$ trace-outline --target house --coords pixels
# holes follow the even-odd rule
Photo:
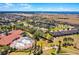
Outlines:
[[[18,49],[18,50],[27,49],[33,46],[34,40],[30,39],[32,38],[26,37],[22,37],[20,38],[17,40],[16,40],[10,44],[10,47]]]
[[[70,29],[72,30],[63,31],[51,32],[49,33],[53,34],[54,37],[56,37],[68,35],[79,34],[79,30],[77,29]]]
[[[16,40],[22,36],[20,35],[24,32],[21,30],[14,30],[10,32],[9,35],[5,36],[7,35],[4,35],[0,34],[0,45],[7,45],[11,44],[14,40]]]

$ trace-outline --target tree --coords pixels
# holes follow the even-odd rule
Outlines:
[[[1,54],[4,55],[8,54],[8,50],[11,48],[8,46],[2,46]]]
[[[74,39],[70,37],[66,37],[68,38],[64,38],[63,41],[63,43],[64,41],[63,46],[67,47],[68,46],[73,46]]]
[[[47,31],[44,36],[46,39],[46,41],[47,39],[49,43],[53,42],[52,39],[53,36],[49,33]]]
[[[58,49],[57,54],[59,54],[61,50],[61,41],[59,41]]]
[[[26,34],[28,33],[25,32],[23,33],[22,34],[23,37],[28,36]]]
[[[42,46],[40,46],[38,45],[34,51],[34,53],[33,51],[34,55],[39,55],[43,53]]]
[[[16,30],[16,25],[13,25],[12,28],[12,30]]]
[[[1,29],[6,33],[4,34],[8,35],[8,26],[5,25],[4,27],[3,25]]]
[[[43,32],[41,30],[37,30],[34,34],[34,38],[37,40],[38,40],[43,36]]]
[[[29,32],[32,34],[34,34],[35,33],[37,29],[33,28],[29,28],[28,31]]]
[[[33,36],[35,40],[35,45],[34,45],[34,55],[38,55],[42,53],[42,46],[40,47],[37,46],[37,42],[43,36],[43,32],[41,30],[38,30],[34,33],[34,36]],[[41,48],[41,49],[40,48]],[[40,50],[39,49],[40,49]]]

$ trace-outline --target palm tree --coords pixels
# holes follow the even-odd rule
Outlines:
[[[5,32],[7,36],[8,34],[8,29],[6,25],[5,27]]]
[[[12,30],[16,30],[16,26],[14,24],[12,27]]]
[[[40,38],[41,37],[43,32],[41,32],[41,31],[37,29],[37,30],[34,34],[35,43],[34,48],[34,53],[36,56],[37,52],[37,42]],[[42,45],[41,47],[41,53],[42,51]]]
[[[9,26],[11,31],[12,31],[12,25]]]
[[[59,41],[58,49],[57,54],[59,54],[61,50],[61,41]]]

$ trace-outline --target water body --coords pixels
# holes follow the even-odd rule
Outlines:
[[[75,12],[76,11],[0,11],[0,13],[21,13],[34,14],[79,14],[79,11]]]

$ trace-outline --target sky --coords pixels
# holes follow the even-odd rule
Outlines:
[[[0,11],[79,11],[79,3],[0,3]]]

